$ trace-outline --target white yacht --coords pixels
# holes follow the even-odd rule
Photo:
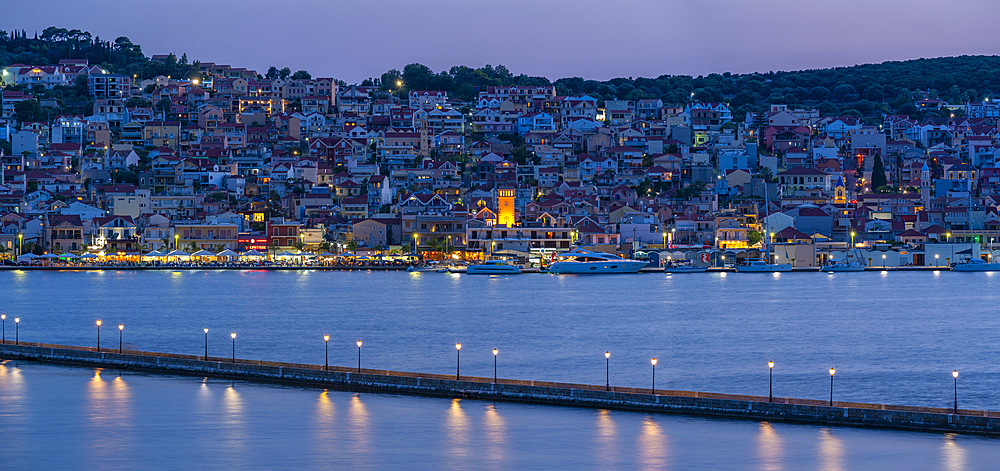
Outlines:
[[[753,261],[749,261],[737,267],[736,271],[740,273],[763,273],[786,272],[791,272],[792,268],[791,264],[769,264],[760,260],[755,260]]]
[[[682,273],[703,273],[707,271],[708,267],[706,266],[697,266],[693,264],[691,260],[685,260],[681,261],[671,261],[666,264],[664,268],[664,272],[677,274]]]
[[[548,272],[554,274],[603,274],[636,273],[646,266],[647,262],[625,259],[615,255],[578,248],[569,252],[557,255],[558,260],[549,267]]]
[[[485,275],[516,274],[521,274],[521,270],[519,267],[507,264],[504,260],[488,260],[483,263],[468,266],[465,273],[472,275],[476,274]]]
[[[859,272],[864,271],[865,267],[857,262],[852,262],[840,261],[823,266],[821,271],[830,273],[837,272]]]
[[[977,272],[1000,271],[1000,263],[992,262],[988,262],[974,258],[966,262],[957,263],[952,267],[952,271],[965,272]]]

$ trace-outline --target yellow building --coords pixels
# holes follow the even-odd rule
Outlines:
[[[515,197],[513,189],[497,189],[497,226],[514,227],[516,226],[515,215]]]

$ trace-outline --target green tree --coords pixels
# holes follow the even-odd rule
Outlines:
[[[14,107],[17,118],[20,122],[41,121],[45,119],[37,99],[30,99],[30,100],[26,100],[16,103]]]
[[[748,236],[748,243],[750,246],[754,246],[758,244],[761,240],[762,236],[760,232],[751,230],[752,231],[748,231],[747,238]]]
[[[296,80],[306,80],[311,79],[311,76],[307,71],[303,70],[298,70],[300,71],[296,71],[292,76],[291,74],[291,79]]]
[[[871,188],[874,190],[887,185],[887,181],[884,166],[880,155],[876,154],[872,169],[872,175]]]

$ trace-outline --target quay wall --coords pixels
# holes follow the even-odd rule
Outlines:
[[[952,409],[844,402],[834,401],[832,408],[827,401],[776,397],[770,403],[767,397],[670,390],[656,390],[616,387],[605,390],[606,386],[504,379],[494,382],[492,378],[414,373],[383,370],[331,367],[325,371],[322,365],[297,364],[211,357],[159,353],[108,349],[98,350],[94,348],[6,341],[0,345],[0,359],[21,360],[135,370],[174,374],[207,376],[254,381],[275,382],[338,390],[417,395],[438,397],[650,412],[738,419],[935,432],[949,432],[1000,435],[1000,412],[959,409],[956,414]]]
[[[256,270],[271,271],[302,270],[335,271],[405,271],[408,266],[262,266],[258,267],[244,266],[96,266],[82,265],[80,266],[0,266],[0,271],[14,271],[18,270],[33,271],[98,271],[131,270],[139,271],[146,270],[163,270],[172,271],[195,270]]]

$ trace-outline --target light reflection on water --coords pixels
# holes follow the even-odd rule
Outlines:
[[[19,469],[56,469],[86,467],[98,469],[509,469],[754,469],[769,470],[924,469],[935,465],[948,470],[993,468],[1000,440],[956,435],[928,434],[690,418],[667,415],[329,391],[186,377],[159,376],[104,370],[9,362],[0,363],[0,429],[3,433],[3,458],[0,467]]]
[[[820,469],[824,471],[843,471],[843,447],[840,439],[836,437],[831,429],[824,428],[819,430],[818,437],[819,437]]]
[[[762,421],[759,425],[758,442],[758,458],[761,463],[761,469],[764,471],[779,471],[783,469],[782,465],[784,454],[784,446],[782,438],[775,430],[771,423]]]

